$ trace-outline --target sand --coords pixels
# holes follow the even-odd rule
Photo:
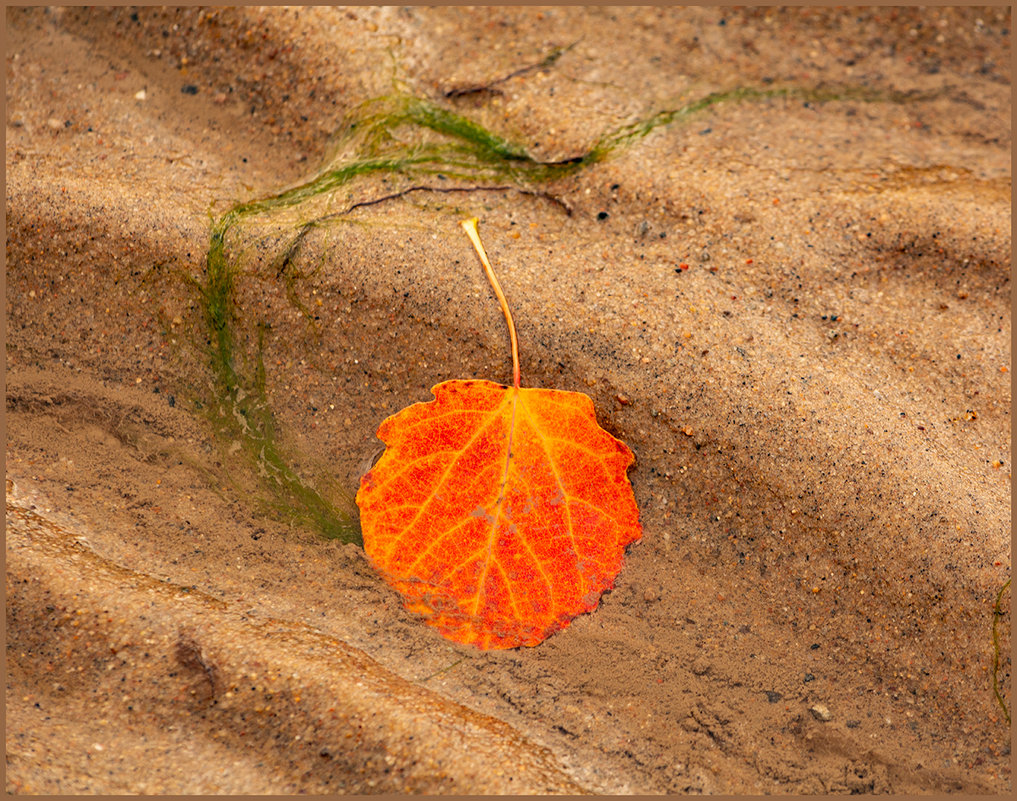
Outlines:
[[[1010,649],[1010,12],[1004,9],[447,9],[358,7],[350,9],[7,9],[6,473],[7,477],[7,791],[16,793],[537,792],[663,793],[1008,792],[1011,788],[1009,709]],[[291,263],[279,263],[280,236],[313,215],[307,207],[268,217],[227,252],[242,267],[232,297],[237,369],[250,376],[260,347],[275,436],[296,476],[339,509],[378,454],[377,424],[448,378],[512,379],[504,321],[458,221],[474,214],[517,320],[524,384],[589,393],[601,424],[637,454],[630,473],[644,530],[599,608],[536,647],[489,653],[447,642],[403,608],[355,545],[327,539],[292,507],[266,508],[270,485],[216,410],[230,408],[213,379],[201,293],[212,222],[233,206],[305,181],[338,152],[331,137],[364,101],[400,90],[469,118],[550,162],[582,156],[607,131],[739,86],[755,90],[675,120],[548,184],[370,174],[316,201],[314,213],[337,212],[417,184],[429,188],[358,208],[308,232]]]

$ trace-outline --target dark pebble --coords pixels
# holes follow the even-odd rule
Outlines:
[[[181,88],[181,92],[185,94],[194,95],[198,94],[198,86],[191,84],[186,84]]]
[[[175,396],[173,395],[169,395],[168,398],[168,403],[170,407],[175,407]]]
[[[845,725],[849,728],[858,728],[860,725],[860,721],[856,720],[848,720]]]
[[[806,673],[803,679],[804,684],[815,680],[815,676],[811,673]]]
[[[765,691],[766,696],[769,703],[775,703],[779,702],[782,698],[782,694],[778,692],[772,691]]]
[[[608,212],[604,211],[602,211],[597,214],[597,219],[601,221],[607,219],[609,216]]]

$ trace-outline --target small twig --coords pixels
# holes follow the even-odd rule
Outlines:
[[[281,277],[291,262],[304,238],[313,227],[328,220],[344,217],[357,208],[372,206],[405,196],[411,193],[427,191],[441,193],[450,193],[484,191],[514,191],[533,196],[541,197],[558,205],[571,217],[571,207],[562,199],[544,192],[507,185],[494,186],[446,187],[414,186],[379,197],[354,203],[342,211],[333,213],[304,223],[286,250],[273,264],[278,264],[276,272],[277,278]],[[516,383],[518,387],[518,365],[516,371]]]
[[[570,217],[572,213],[572,207],[561,198],[546,192],[509,185],[453,187],[441,187],[417,185],[402,190],[375,198],[354,203],[341,211],[326,215],[303,224],[298,233],[285,252],[276,261],[277,267],[277,277],[280,277],[291,262],[300,244],[311,228],[323,222],[344,217],[356,209],[376,205],[417,192],[454,193],[465,193],[477,191],[515,191],[525,195],[543,198],[559,206]]]
[[[285,252],[281,255],[277,261],[279,265],[277,271],[277,277],[281,277],[285,270],[291,262],[304,237],[306,236],[310,228],[310,224],[304,224],[301,228]]]
[[[992,630],[994,650],[993,667],[993,687],[994,695],[1004,714],[1009,725],[1011,721],[1011,715],[999,688],[999,679],[1000,659],[1001,653],[998,630],[998,622],[1004,613],[1001,604],[1002,596],[1011,583],[1011,579],[1007,579],[997,595],[993,608],[993,623]]]
[[[563,199],[546,192],[517,187],[510,185],[496,185],[494,186],[440,187],[428,186],[413,186],[397,192],[367,201],[361,201],[353,204],[344,211],[332,216],[342,216],[360,207],[373,205],[403,196],[414,192],[427,191],[439,193],[452,193],[482,191],[515,191],[523,194],[542,198],[548,200],[562,208],[569,217],[572,213],[572,209]]]
[[[461,657],[461,658],[447,666],[438,670],[427,676],[418,680],[420,683],[425,682],[452,669],[466,659],[466,657]]]
[[[491,91],[494,86],[506,82],[511,79],[530,72],[549,67],[555,63],[562,55],[579,43],[580,39],[567,46],[555,48],[544,58],[540,61],[520,68],[501,77],[487,82],[472,84],[449,88],[444,91],[444,97],[451,98],[487,91]]]
[[[569,217],[572,213],[572,209],[564,200],[548,193],[509,185],[453,187],[440,187],[419,185],[406,188],[402,190],[375,198],[354,203],[342,211],[326,215],[304,224],[304,229],[329,220],[343,217],[358,208],[376,205],[381,203],[400,198],[415,192],[456,193],[465,193],[479,191],[514,191],[527,195],[543,198],[561,207]]]

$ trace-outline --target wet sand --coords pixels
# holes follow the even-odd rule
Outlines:
[[[1009,709],[1010,441],[1010,13],[1003,9],[309,9],[11,9],[7,11],[7,791],[16,793],[549,792],[1009,792],[1010,726],[993,692],[994,678]],[[598,609],[536,647],[489,653],[449,643],[404,610],[355,545],[325,540],[291,510],[266,510],[263,478],[214,427],[215,390],[200,292],[212,218],[309,178],[332,153],[330,137],[361,102],[399,89],[472,119],[550,162],[582,155],[607,131],[736,87],[827,91],[723,101],[653,131],[538,190],[443,191],[477,183],[432,175],[425,190],[364,207],[309,233],[288,273],[278,266],[278,216],[236,248],[243,266],[234,291],[237,364],[251,366],[261,346],[268,406],[294,472],[339,506],[378,453],[377,424],[448,378],[512,379],[504,320],[458,222],[474,214],[517,321],[524,384],[589,393],[601,424],[637,454],[631,477],[645,532]],[[336,209],[392,193],[381,173],[336,190]]]

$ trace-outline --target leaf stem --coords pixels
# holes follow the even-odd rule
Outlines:
[[[487,276],[495,292],[506,320],[509,331],[513,364],[513,382],[516,389],[520,389],[520,372],[516,331],[510,311],[505,297],[480,239],[478,229],[478,218],[474,217],[460,222],[471,241],[483,265]]]

